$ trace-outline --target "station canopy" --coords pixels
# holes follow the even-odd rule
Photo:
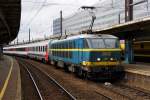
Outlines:
[[[21,0],[0,0],[0,45],[5,44],[3,43],[8,43],[14,39],[15,39],[18,34],[19,29],[20,25],[21,11]]]

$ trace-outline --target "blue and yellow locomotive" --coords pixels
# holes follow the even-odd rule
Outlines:
[[[119,41],[117,37],[110,35],[99,35],[101,36],[95,35],[83,34],[81,35],[69,37],[66,39],[60,40],[56,40],[49,43],[49,59],[51,62],[51,64],[54,64],[60,67],[62,67],[68,71],[75,72],[78,76],[91,78],[102,79],[115,79],[120,78],[120,74],[124,71],[123,70],[120,64],[121,63],[120,59],[121,55],[121,51]]]

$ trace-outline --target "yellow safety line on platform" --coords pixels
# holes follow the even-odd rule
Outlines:
[[[11,57],[11,67],[9,71],[8,75],[6,79],[3,87],[0,93],[0,100],[2,100],[3,97],[5,92],[8,85],[8,82],[10,78],[13,66],[13,59]]]

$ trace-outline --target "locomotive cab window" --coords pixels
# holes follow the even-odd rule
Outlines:
[[[95,49],[100,48],[119,48],[119,43],[118,39],[114,38],[115,39],[111,38],[95,38],[93,39],[87,39],[88,43],[90,48],[97,48]],[[94,44],[94,45],[93,46],[93,44]]]

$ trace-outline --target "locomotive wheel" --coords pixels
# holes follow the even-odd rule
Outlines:
[[[83,75],[84,71],[79,67],[77,67],[76,72],[77,76],[80,78],[84,78],[84,73]]]
[[[69,73],[70,72],[68,66],[65,64],[64,63],[64,68],[65,72]]]
[[[83,70],[83,75],[82,75],[84,79],[87,79],[88,77],[88,72],[84,71]]]

